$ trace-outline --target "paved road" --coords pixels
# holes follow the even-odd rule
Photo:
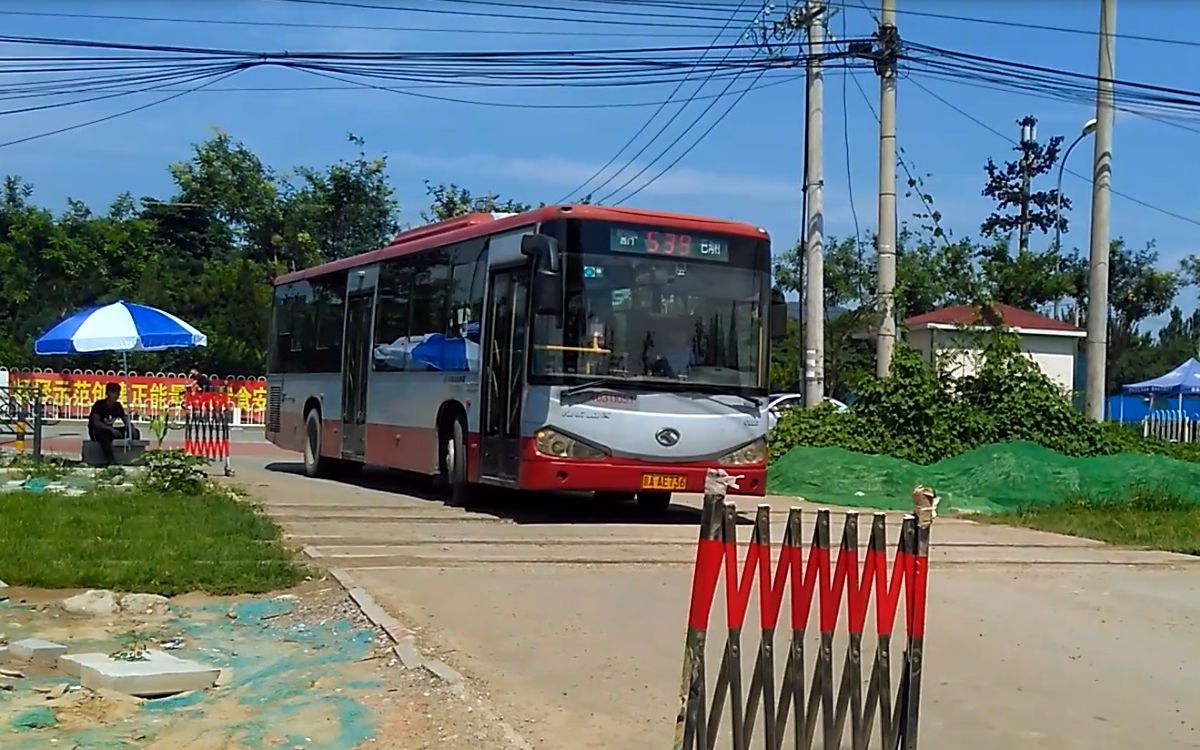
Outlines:
[[[323,564],[347,569],[382,605],[418,631],[421,642],[488,690],[503,714],[538,748],[660,748],[669,746],[678,687],[683,630],[697,517],[698,497],[656,518],[632,508],[573,498],[514,498],[499,492],[471,510],[452,509],[395,475],[370,473],[352,485],[299,477],[294,459],[274,462],[245,458],[235,463],[239,480],[261,494],[290,537]],[[1200,561],[1159,553],[1117,550],[1081,540],[940,518],[934,532],[921,744],[925,750],[1143,747],[1157,750],[1200,747],[1200,650]],[[781,522],[788,502],[771,501]]]

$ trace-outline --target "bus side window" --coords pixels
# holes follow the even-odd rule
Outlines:
[[[399,371],[405,369],[405,356],[410,327],[412,269],[402,258],[384,262],[380,276],[372,367],[377,371]]]

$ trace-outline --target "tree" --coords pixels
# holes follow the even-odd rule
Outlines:
[[[17,366],[114,367],[118,358],[102,355],[53,360],[33,360],[32,341],[54,321],[85,306],[126,298],[172,311],[206,331],[210,345],[201,352],[178,351],[131,357],[131,366],[180,369],[197,357],[202,367],[214,371],[249,374],[262,372],[270,307],[270,279],[280,271],[367,251],[385,243],[395,230],[396,204],[383,159],[366,156],[362,139],[347,136],[359,151],[356,158],[322,168],[300,167],[283,174],[266,165],[250,149],[219,130],[211,138],[194,146],[190,159],[169,166],[176,188],[167,199],[121,194],[103,214],[73,199],[59,216],[32,204],[33,187],[11,175],[0,186],[0,305],[0,365]]]
[[[1148,371],[1147,367],[1158,367],[1153,358],[1148,358],[1143,350],[1156,345],[1153,338],[1141,331],[1142,324],[1148,319],[1165,313],[1172,308],[1175,298],[1187,279],[1186,271],[1164,270],[1157,268],[1159,257],[1152,240],[1141,249],[1134,250],[1120,237],[1110,243],[1109,266],[1109,306],[1107,365],[1107,388],[1110,393],[1121,383],[1133,382],[1160,374],[1166,370]],[[1086,318],[1088,282],[1086,266],[1080,261],[1072,273],[1076,314],[1080,320]]]
[[[1067,230],[1067,221],[1057,213],[1058,190],[1031,191],[1030,184],[1036,177],[1049,173],[1057,162],[1063,137],[1055,136],[1044,146],[1031,137],[1022,139],[1014,148],[1020,155],[1018,159],[1006,163],[1001,168],[989,157],[984,168],[988,178],[981,194],[992,199],[997,205],[997,210],[991,213],[981,225],[981,232],[986,236],[1011,233],[1014,229],[1023,230],[1038,229],[1044,233],[1055,227],[1056,220],[1062,232]],[[1023,131],[1036,125],[1036,118],[1028,116],[1017,121]],[[1027,250],[1027,238],[1022,236],[1020,252]],[[1063,197],[1063,210],[1070,209],[1070,201]]]
[[[421,214],[425,222],[442,221],[472,213],[489,213],[493,212],[516,213],[527,211],[533,207],[529,204],[518,202],[512,199],[501,200],[499,196],[490,192],[484,196],[476,197],[467,189],[452,183],[433,184],[426,179],[426,194],[432,199],[429,209]]]
[[[1050,313],[1049,306],[1056,304],[1070,293],[1079,265],[1076,259],[1056,248],[1037,253],[1029,248],[1029,234],[1035,229],[1045,234],[1057,226],[1064,234],[1069,228],[1065,213],[1072,205],[1066,196],[1061,197],[1063,213],[1058,212],[1059,190],[1031,190],[1034,179],[1051,172],[1058,161],[1063,137],[1054,135],[1045,146],[1037,142],[1032,133],[1037,121],[1032,115],[1017,121],[1022,127],[1022,140],[1013,148],[1020,156],[1000,167],[989,157],[984,167],[987,178],[981,194],[995,201],[996,209],[980,224],[985,240],[976,251],[976,264],[982,278],[986,301],[1003,303],[1026,309]],[[1015,229],[1019,234],[1016,257],[1009,250],[1011,234]]]
[[[364,140],[350,133],[346,139],[360,149],[357,157],[351,162],[340,161],[323,170],[304,167],[296,169],[301,185],[286,184],[285,197],[282,208],[285,219],[285,235],[322,260],[330,260],[358,254],[382,246],[397,230],[397,201],[386,177],[387,157],[368,158],[363,149]]]

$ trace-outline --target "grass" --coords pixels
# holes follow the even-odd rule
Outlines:
[[[987,516],[975,516],[979,520],[1003,523],[1097,540],[1113,544],[1149,548],[1192,555],[1200,555],[1200,506],[1162,488],[1154,487],[1134,487],[1121,492],[1106,494],[1080,494],[1071,496],[1061,503],[1022,507],[1013,511]]]
[[[290,587],[303,579],[304,572],[281,542],[278,526],[251,506],[218,491],[206,490],[197,496],[139,490],[122,491],[100,490],[76,497],[49,494],[9,493],[0,495],[0,579],[10,584],[43,588],[103,588],[118,591],[173,595],[194,590],[218,595],[266,592]]]

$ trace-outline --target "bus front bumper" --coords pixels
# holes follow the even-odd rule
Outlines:
[[[759,496],[765,495],[766,479],[766,464],[743,466],[718,466],[712,463],[660,464],[615,459],[594,461],[558,460],[542,456],[530,457],[527,452],[521,462],[518,484],[522,490],[629,492],[655,491],[700,493],[704,491],[706,473],[709,468],[722,468],[729,474],[738,478],[738,488],[729,487],[729,494]]]

